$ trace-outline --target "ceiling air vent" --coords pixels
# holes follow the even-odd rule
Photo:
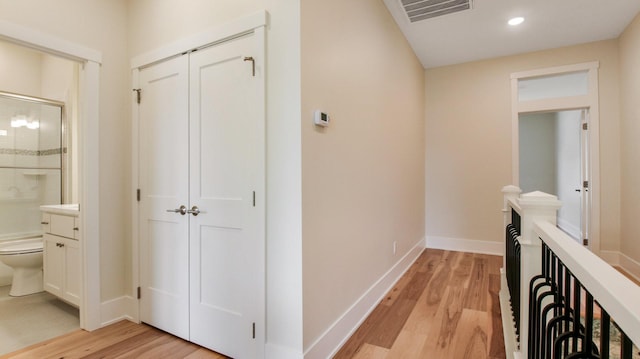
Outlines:
[[[452,13],[470,9],[472,8],[472,0],[401,0],[402,5],[410,21],[415,22]]]

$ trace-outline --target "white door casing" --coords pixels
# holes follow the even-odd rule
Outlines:
[[[102,61],[102,53],[66,39],[20,25],[0,20],[0,38],[21,45],[81,63],[78,84],[80,105],[78,111],[80,120],[78,131],[79,144],[78,148],[79,156],[79,202],[81,209],[79,231],[83,240],[80,246],[80,253],[82,261],[79,275],[82,279],[82,300],[79,307],[80,319],[80,327],[87,330],[95,330],[102,326],[101,310],[100,251],[99,232],[100,225],[99,214],[99,185],[100,181],[99,170],[100,157],[99,140],[99,119],[100,65]]]
[[[519,114],[530,113],[580,109],[588,109],[589,130],[583,136],[588,136],[586,154],[587,161],[584,166],[586,178],[589,178],[589,188],[587,192],[583,191],[583,218],[582,223],[587,225],[589,249],[596,254],[600,254],[600,189],[599,116],[599,108],[598,61],[578,64],[570,65],[519,72],[511,74],[512,122],[512,184],[519,186]],[[522,80],[575,73],[586,72],[588,85],[585,94],[563,97],[544,98],[533,100],[519,101],[518,83]]]
[[[141,194],[139,208],[141,300],[140,315],[142,321],[185,339],[189,339],[189,274],[188,270],[189,230],[188,216],[170,211],[188,205],[188,177],[189,173],[188,152],[188,56],[180,56],[139,71],[139,87],[145,99],[139,105],[139,178]]]

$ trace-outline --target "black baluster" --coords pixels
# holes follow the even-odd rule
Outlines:
[[[609,358],[610,348],[610,317],[608,313],[601,307],[601,327],[600,332],[601,336],[600,341],[600,350],[602,358]]]
[[[583,343],[583,352],[588,353],[586,354],[590,355],[596,351],[594,347],[593,340],[593,296],[586,290],[585,298],[586,302],[585,325],[586,327],[585,340]]]
[[[621,351],[620,355],[621,359],[632,359],[633,355],[633,346],[631,341],[621,329]]]

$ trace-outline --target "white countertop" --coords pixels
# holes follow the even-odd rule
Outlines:
[[[43,205],[39,207],[42,212],[57,214],[75,216],[79,216],[79,204],[63,204],[61,205]]]

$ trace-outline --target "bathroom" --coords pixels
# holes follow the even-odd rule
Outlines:
[[[40,206],[78,203],[77,180],[78,176],[77,139],[78,74],[78,66],[75,62],[46,54],[11,43],[0,41],[0,254],[5,253],[5,257],[18,258],[2,248],[18,243],[30,255],[42,257],[42,252],[31,248],[41,247],[43,232],[48,232]],[[77,305],[71,301],[61,299],[45,291],[31,288],[33,280],[25,280],[24,288],[16,285],[15,270],[0,259],[0,355],[80,328]],[[54,206],[64,211],[70,207]],[[77,217],[78,211],[74,209],[70,212]],[[38,274],[42,277],[42,268],[38,267]]]

